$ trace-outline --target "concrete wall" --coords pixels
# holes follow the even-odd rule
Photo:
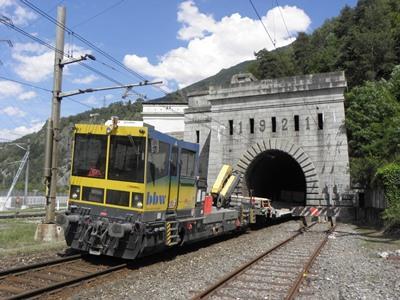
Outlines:
[[[280,150],[290,154],[300,164],[306,177],[307,185],[307,205],[334,203],[341,205],[350,205],[351,201],[345,200],[350,185],[347,136],[344,125],[344,98],[343,94],[346,84],[343,72],[299,76],[277,79],[232,84],[227,87],[211,88],[206,92],[196,94],[189,97],[189,107],[185,112],[185,140],[196,142],[196,131],[200,131],[200,147],[203,148],[206,138],[210,134],[210,146],[207,178],[209,187],[215,179],[222,164],[231,164],[244,173],[251,162],[257,155],[269,149]],[[323,113],[323,129],[318,129],[318,113]],[[299,115],[299,131],[294,130],[294,115]],[[272,132],[272,117],[276,117],[276,132]],[[250,133],[250,119],[254,119],[254,133]],[[230,134],[229,121],[233,121],[233,134]],[[242,192],[246,194],[246,187],[242,180]]]

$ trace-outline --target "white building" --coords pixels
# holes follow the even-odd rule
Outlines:
[[[183,138],[184,128],[185,128],[184,119],[184,110],[189,106],[185,103],[162,102],[154,101],[143,102],[143,113],[142,111],[143,122],[154,126],[156,130],[170,135],[181,139]]]

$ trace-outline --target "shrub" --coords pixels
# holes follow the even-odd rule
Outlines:
[[[388,205],[384,212],[383,218],[388,221],[389,225],[400,224],[400,163],[391,163],[382,167],[377,170],[376,177],[378,182],[383,185],[385,195]]]

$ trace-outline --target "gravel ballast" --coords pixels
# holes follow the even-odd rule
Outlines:
[[[114,278],[109,282],[88,289],[83,287],[80,293],[74,295],[69,299],[189,299],[228,273],[280,242],[291,236],[299,227],[299,223],[292,221],[253,231],[227,239],[187,253],[179,255],[170,260],[166,260],[132,270],[122,278],[118,279]]]
[[[331,237],[318,258],[316,260],[307,279],[301,289],[305,294],[299,299],[395,299],[400,299],[400,260],[396,260],[386,259],[379,256],[380,251],[386,251],[400,248],[400,244],[398,239],[386,239],[372,234],[373,230],[365,231],[356,230],[356,226],[345,224],[339,224],[335,232]]]
[[[295,220],[235,236],[229,236],[210,243],[204,243],[182,249],[169,251],[165,254],[155,254],[151,257],[137,261],[132,269],[123,270],[75,287],[64,290],[57,294],[52,294],[50,299],[189,299],[238,267],[292,235],[300,226]],[[361,229],[349,224],[339,224],[335,232],[331,237],[316,260],[301,288],[299,299],[399,299],[400,291],[400,259],[388,259],[386,253],[390,256],[399,254],[400,240],[395,238],[384,238],[375,230]],[[51,251],[21,256],[13,256],[0,259],[0,269],[56,258],[56,251]]]
[[[0,257],[0,271],[12,268],[19,267],[36,263],[44,262],[61,257],[57,254],[63,252],[62,248],[58,250],[51,249],[51,250],[41,252],[37,252],[29,254],[19,255],[11,255]]]
[[[290,221],[228,239],[164,260],[121,273],[118,277],[113,276],[106,278],[98,285],[78,287],[69,299],[189,299],[219,279],[259,254],[292,235],[299,227],[298,222]],[[381,258],[376,254],[383,250],[392,250],[399,245],[398,241],[393,245],[386,240],[372,238],[356,229],[355,225],[339,224],[336,232],[328,242],[315,263],[302,288],[303,294],[298,298],[307,299],[397,299],[400,294],[400,262]]]

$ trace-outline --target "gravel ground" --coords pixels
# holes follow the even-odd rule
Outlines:
[[[300,299],[396,299],[400,299],[400,260],[397,261],[378,257],[378,253],[382,251],[392,251],[396,249],[400,249],[400,240],[384,238],[372,230],[366,231],[357,229],[355,225],[339,224],[335,233],[329,241],[314,264],[305,285],[301,288],[305,293]]]
[[[57,250],[49,250],[45,252],[41,252],[33,253],[28,255],[26,254],[22,256],[21,255],[15,256],[17,255],[9,255],[0,257],[0,271],[3,270],[7,269],[26,265],[36,263],[47,261],[57,258],[61,257],[56,254],[59,252],[64,252],[62,251],[64,250],[61,249]]]
[[[259,254],[293,234],[300,227],[297,222],[291,221],[214,242],[204,246],[196,247],[191,247],[177,254],[157,255],[155,259],[139,261],[136,269],[124,270],[72,289],[68,289],[57,295],[52,295],[49,299],[156,299],[189,299],[212,283]],[[311,271],[301,289],[300,299],[400,299],[400,259],[396,260],[387,259],[377,256],[384,251],[392,253],[400,249],[400,240],[384,238],[374,230],[364,230],[348,224],[339,224],[333,238],[330,239],[312,267]],[[0,270],[56,258],[58,251],[54,250],[21,256],[9,256],[0,258]]]
[[[297,222],[291,221],[247,233],[194,250],[150,265],[143,266],[136,270],[120,273],[118,278],[111,278],[107,281],[103,280],[102,284],[91,287],[82,287],[80,292],[70,297],[70,299],[189,299],[215,281],[276,244],[292,235],[300,227]]]
[[[299,226],[297,222],[292,221],[258,230],[187,252],[171,258],[161,259],[155,263],[139,265],[139,269],[124,271],[114,276],[106,277],[99,283],[95,282],[79,287],[70,293],[69,299],[189,299],[215,281],[272,246],[290,236]],[[389,260],[378,257],[377,253],[381,251],[393,251],[400,248],[399,240],[392,241],[372,235],[368,232],[358,230],[355,225],[339,224],[335,235],[329,241],[316,261],[302,289],[304,293],[298,298],[307,299],[399,299],[400,291],[400,261]]]

